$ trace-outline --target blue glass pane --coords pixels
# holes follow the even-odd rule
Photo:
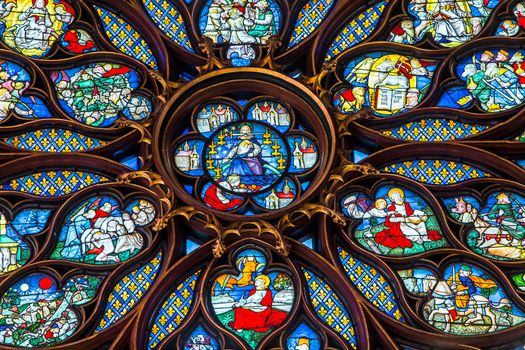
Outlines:
[[[317,333],[310,327],[306,323],[301,323],[292,333],[287,340],[287,350],[321,350],[321,341]]]
[[[198,249],[201,245],[190,239],[186,239],[186,254],[189,254]]]
[[[452,108],[461,109],[465,109],[469,107],[472,103],[473,99],[469,92],[463,87],[452,87],[444,92],[437,104],[438,107]]]
[[[40,119],[49,118],[53,117],[46,104],[43,100],[35,96],[21,96],[18,103],[14,107],[16,114],[21,117],[31,119]],[[0,113],[1,116],[1,110]]]
[[[112,43],[120,50],[127,55],[135,58],[152,68],[157,69],[157,63],[149,46],[136,29],[134,29],[132,25],[114,13],[104,8],[94,5],[96,11],[100,18],[106,34]]]
[[[387,315],[401,322],[405,322],[402,314],[398,306],[395,294],[388,281],[382,274],[373,267],[363,262],[340,247],[338,247],[339,258],[345,272],[352,283],[362,295],[381,311]]]
[[[91,137],[65,129],[49,128],[32,131],[18,135],[2,138],[1,140],[7,144],[17,148],[30,151],[47,152],[62,152],[66,153],[71,152],[79,152],[86,151],[104,146],[107,142],[100,139]]]
[[[409,161],[394,163],[384,167],[380,171],[388,173],[392,173],[404,176],[424,183],[438,185],[447,185],[478,178],[493,177],[490,173],[473,166],[463,163],[445,160],[435,159],[420,159],[422,160]]]
[[[160,251],[151,261],[130,273],[117,282],[107,299],[104,311],[104,315],[94,333],[97,333],[106,329],[115,323],[131,311],[134,307],[138,305],[142,299],[147,293],[155,281],[162,262],[162,251]]]
[[[367,158],[369,155],[368,153],[362,152],[358,150],[353,150],[352,153],[353,157],[353,161],[354,163],[358,163],[363,160]]]
[[[44,209],[27,209],[18,213],[12,221],[11,226],[21,235],[36,234],[41,232],[46,226],[52,211]]]
[[[338,294],[333,290],[331,286],[318,276],[306,268],[302,268],[308,286],[309,298],[314,308],[315,312],[324,323],[343,337],[354,350],[357,350],[357,342],[355,330],[353,324],[352,318],[343,304]]]
[[[43,197],[55,197],[67,195],[79,191],[84,188],[103,182],[110,181],[107,177],[94,173],[79,171],[58,170],[54,171],[47,171],[36,173],[13,179],[1,185],[2,190],[14,191],[31,194]]]
[[[324,60],[326,62],[330,61],[345,51],[365,40],[375,29],[387,5],[388,1],[381,1],[353,17],[339,33],[334,38],[327,52]]]
[[[306,239],[301,240],[302,245],[303,244],[310,249],[314,250],[314,241],[312,236],[310,235],[305,238]]]
[[[214,337],[210,336],[208,332],[201,326],[198,326],[188,337],[184,344],[185,349],[220,350],[219,345]]]
[[[383,135],[402,140],[424,142],[438,142],[463,139],[477,134],[491,127],[491,125],[475,124],[469,124],[450,119],[432,118],[427,118],[416,121],[407,123],[394,128],[381,131]]]
[[[290,41],[289,47],[295,46],[306,38],[315,30],[319,27],[330,11],[335,1],[333,0],[309,0],[302,8],[298,15]]]
[[[184,20],[180,12],[169,0],[142,0],[146,11],[152,20],[164,34],[174,42],[190,52],[194,52],[189,41],[187,31],[185,27]]]
[[[152,323],[149,328],[148,349],[155,349],[166,337],[177,329],[184,320],[191,308],[193,302],[196,283],[201,271],[199,270],[188,277],[182,282],[174,288],[173,292],[160,304],[161,308],[155,316]]]

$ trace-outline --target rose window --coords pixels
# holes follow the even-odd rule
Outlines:
[[[514,350],[525,347],[525,111],[525,2],[521,0],[119,0],[0,0],[0,347],[8,349],[197,350],[377,350],[475,349]]]

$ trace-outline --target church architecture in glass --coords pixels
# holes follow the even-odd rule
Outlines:
[[[0,349],[193,350],[426,350],[523,349],[525,340],[525,1],[519,0],[0,0]]]

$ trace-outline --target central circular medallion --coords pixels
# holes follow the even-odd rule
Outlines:
[[[240,77],[239,70],[223,69],[213,77],[202,77],[187,85],[170,102],[171,106],[161,118],[157,131],[160,135],[155,146],[156,152],[155,161],[169,185],[180,199],[202,211],[210,211],[230,220],[278,217],[283,209],[293,210],[306,201],[321,184],[333,159],[335,151],[334,129],[329,116],[322,102],[305,87],[286,76],[258,69],[244,68]],[[244,88],[239,91],[239,83]]]
[[[247,121],[245,122],[237,122],[228,124],[217,130],[206,146],[205,160],[206,170],[217,186],[226,191],[235,194],[256,193],[266,190],[275,184],[284,174],[288,166],[289,155],[287,143],[272,126],[264,122]]]

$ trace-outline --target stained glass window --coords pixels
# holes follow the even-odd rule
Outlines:
[[[320,350],[325,349],[522,349],[525,345],[525,172],[523,106],[525,102],[525,2],[490,0],[135,0],[0,0],[0,277],[0,347],[70,349]]]

